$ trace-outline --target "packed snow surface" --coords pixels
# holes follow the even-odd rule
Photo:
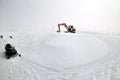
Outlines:
[[[53,75],[62,72],[66,71],[66,69],[71,67],[84,65],[89,64],[104,57],[109,54],[110,50],[110,46],[101,38],[102,36],[106,37],[104,35],[96,34],[81,33],[77,34],[65,33],[59,33],[39,34],[30,34],[16,33],[4,34],[6,33],[3,34],[4,38],[0,40],[0,80],[49,80],[48,75],[53,73]],[[17,57],[7,60],[4,55],[4,47],[6,43],[10,43],[14,45],[18,51],[18,53],[22,55],[22,57]],[[13,39],[8,38],[11,34],[13,37]]]

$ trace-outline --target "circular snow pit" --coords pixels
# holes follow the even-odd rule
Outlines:
[[[105,56],[109,51],[109,46],[102,40],[98,37],[90,35],[83,35],[67,34],[55,34],[48,39],[50,40],[46,40],[43,44],[37,45],[40,43],[38,42],[34,42],[33,44],[39,43],[38,44],[31,47],[28,52],[30,54],[28,58],[32,58],[32,62],[33,61],[37,63],[51,68],[58,69],[62,69],[67,68],[72,66],[76,66],[86,64],[97,60]]]

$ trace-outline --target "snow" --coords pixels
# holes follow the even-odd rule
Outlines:
[[[0,80],[110,80],[112,79],[108,79],[114,75],[109,75],[113,72],[110,72],[116,63],[119,64],[119,60],[120,46],[120,36],[118,35],[111,35],[87,33],[78,33],[74,34],[68,33],[38,33],[34,34],[20,33],[0,33],[5,37],[2,39],[0,39]],[[23,57],[15,57],[8,60],[5,58],[4,53],[4,47],[6,43],[10,43],[14,45],[18,51],[22,56]],[[13,38],[13,39],[8,38],[12,34]]]

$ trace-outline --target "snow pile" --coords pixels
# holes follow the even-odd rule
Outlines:
[[[4,36],[3,41],[1,38],[0,45],[0,72],[1,72],[0,76],[0,80],[51,80],[101,80],[106,80],[113,76],[112,72],[114,65],[115,64],[119,65],[119,60],[120,46],[120,36],[116,37],[109,35],[95,34],[81,33],[77,34],[63,33],[57,34],[59,33],[39,34],[34,34],[14,33],[9,33],[9,34],[3,33]],[[12,43],[16,48],[21,55],[22,53],[22,57],[16,57],[9,60],[6,59],[4,55],[4,47],[6,43]],[[9,35],[13,35],[13,39],[9,39]]]

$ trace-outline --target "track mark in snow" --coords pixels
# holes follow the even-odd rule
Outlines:
[[[59,70],[53,69],[42,65],[34,62],[23,57],[20,57],[24,60],[29,64],[30,64],[30,63],[40,67],[54,72],[61,72]]]

